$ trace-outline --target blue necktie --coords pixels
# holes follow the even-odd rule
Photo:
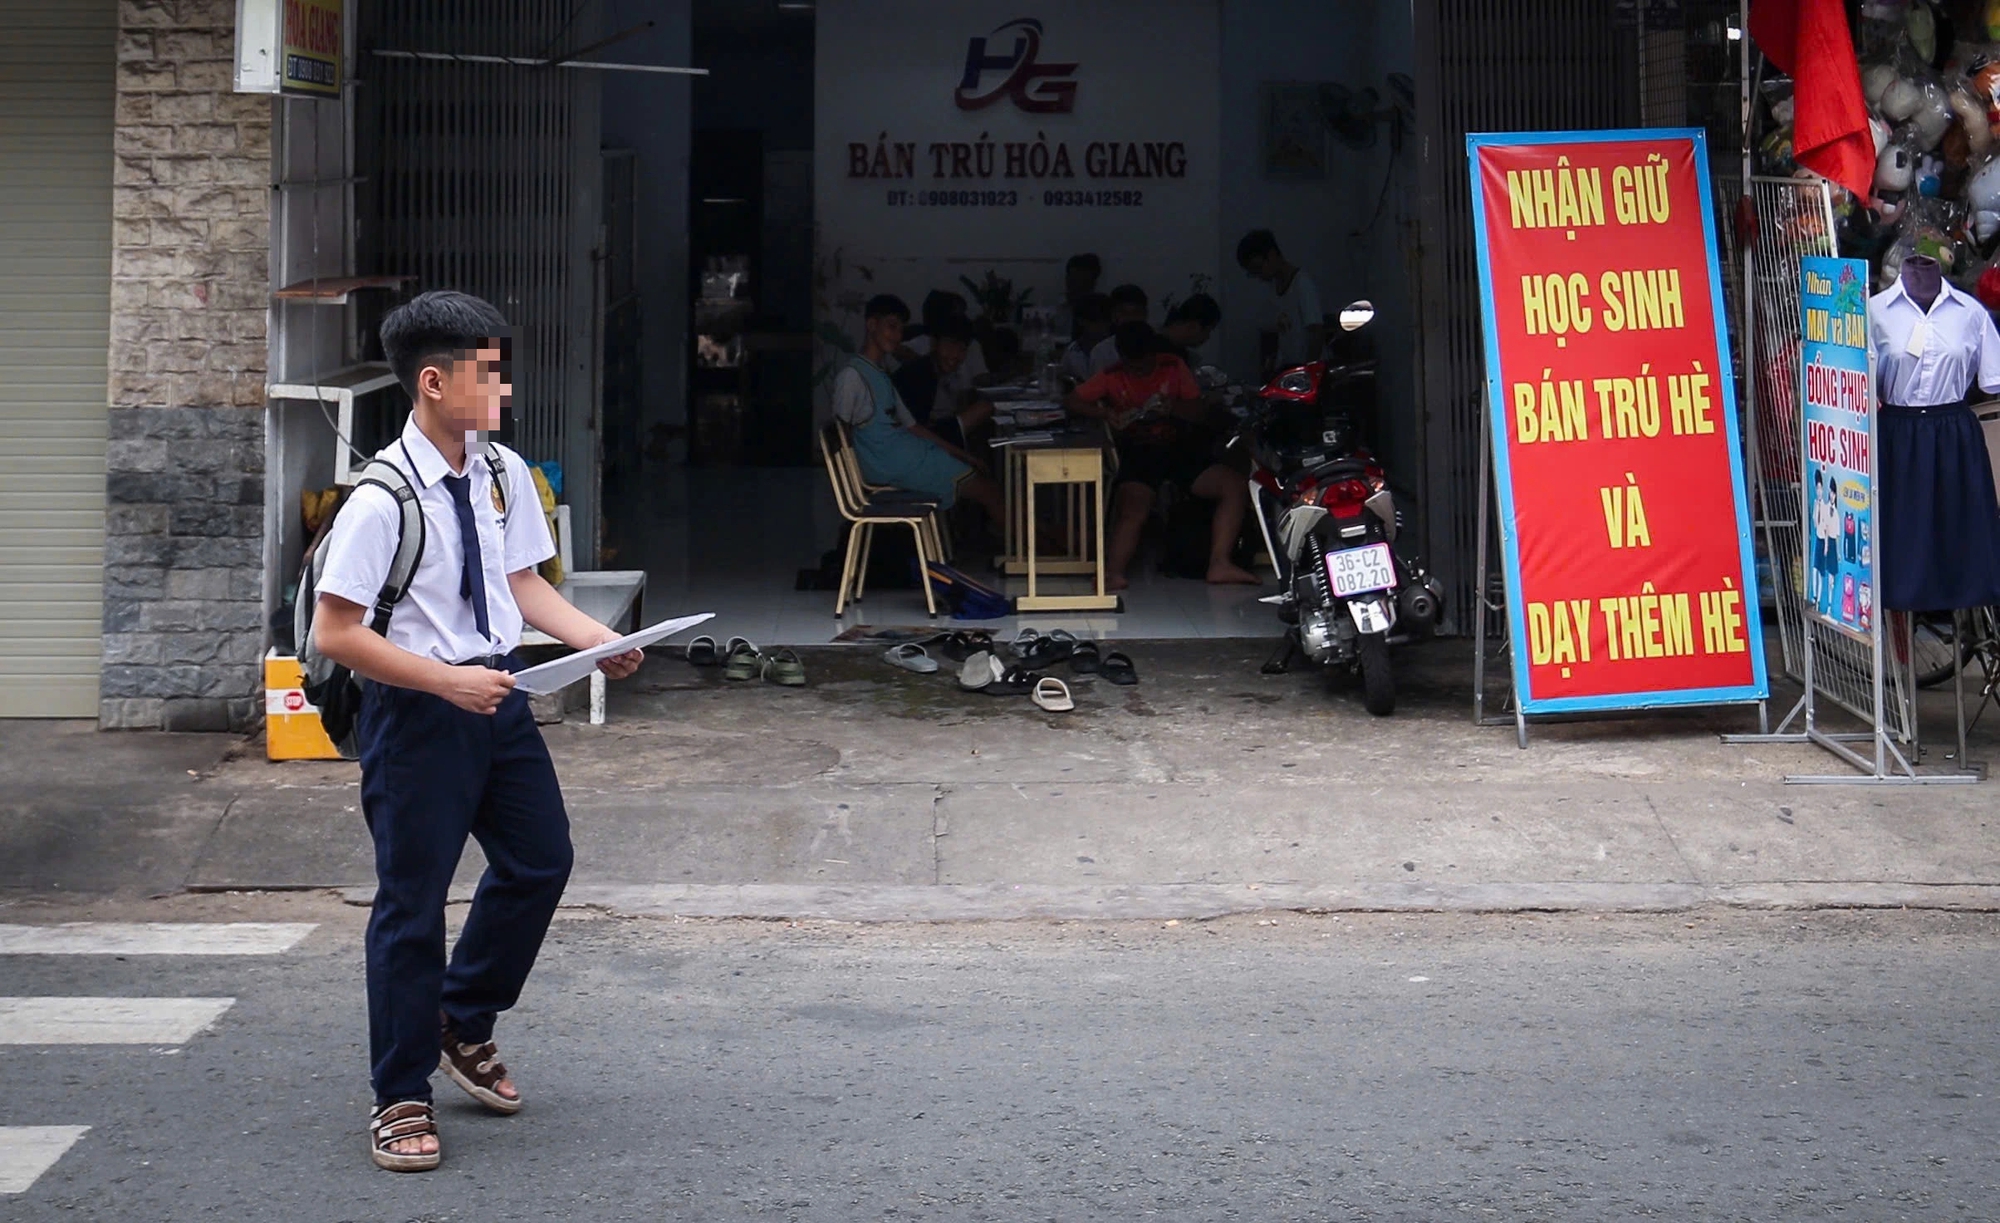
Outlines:
[[[478,632],[490,642],[489,620],[479,539],[469,493],[470,477],[445,475],[443,480],[452,497],[460,530],[463,556],[461,595],[471,603]]]

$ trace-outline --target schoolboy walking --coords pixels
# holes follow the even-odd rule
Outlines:
[[[380,328],[385,356],[412,399],[413,411],[399,439],[379,453],[406,475],[423,515],[425,546],[406,594],[379,635],[367,623],[396,553],[403,518],[395,495],[371,483],[357,488],[334,522],[318,587],[312,636],[317,650],[368,680],[357,721],[364,819],[374,841],[378,887],[365,942],[374,1107],[369,1120],[370,1153],[377,1166],[401,1172],[434,1169],[442,1156],[428,1078],[438,1068],[487,1109],[511,1115],[524,1104],[492,1040],[496,1016],[516,1003],[566,884],[573,858],[566,814],[551,758],[510,668],[525,623],[579,650],[615,640],[618,635],[568,604],[535,569],[556,552],[526,463],[505,446],[482,451],[475,432],[498,428],[511,398],[506,320],[488,303],[463,293],[431,291],[392,311]],[[446,959],[444,901],[468,834],[479,842],[488,862],[457,945]],[[643,658],[636,650],[600,664],[615,679],[631,674]]]

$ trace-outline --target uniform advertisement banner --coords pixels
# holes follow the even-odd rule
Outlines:
[[[1859,638],[1869,639],[1874,619],[1875,563],[1873,393],[1867,308],[1868,267],[1864,261],[1809,256],[1802,261],[1803,502],[1805,550],[1803,580],[1799,584],[1811,616]]]
[[[1757,701],[1768,697],[1752,542],[1703,132],[1643,131],[1468,136],[1484,314],[1487,377],[1517,700],[1531,714]]]

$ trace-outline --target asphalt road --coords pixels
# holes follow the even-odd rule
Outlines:
[[[439,1080],[446,1165],[430,1175],[392,1176],[368,1165],[359,910],[295,896],[144,916],[314,921],[319,927],[293,950],[265,956],[0,955],[0,996],[234,997],[213,1027],[178,1044],[0,1045],[0,1126],[90,1126],[31,1186],[0,1200],[5,1220],[871,1220],[1590,1220],[1989,1219],[2000,1215],[2000,1095],[1993,1045],[2000,995],[2000,917],[1881,913],[1237,919],[1201,924],[882,927],[613,920],[565,913],[523,1003],[498,1034],[530,1102],[516,1118],[486,1117]],[[106,916],[11,907],[0,923]]]

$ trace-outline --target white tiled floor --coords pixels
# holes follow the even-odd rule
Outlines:
[[[650,483],[626,504],[606,504],[613,539],[623,545],[605,568],[645,568],[649,574],[645,611],[649,620],[706,610],[718,613],[708,629],[720,639],[739,634],[763,645],[824,643],[853,626],[929,625],[921,590],[876,590],[836,621],[833,591],[795,591],[798,570],[818,567],[821,556],[839,537],[840,523],[822,472],[816,469],[677,470]],[[1021,623],[1101,638],[1165,639],[1279,636],[1274,610],[1255,601],[1276,588],[1211,588],[1202,583],[1160,577],[1150,557],[1141,555],[1123,614],[1080,617],[1039,616],[982,623],[1009,637]],[[1018,595],[1025,583],[975,571],[972,575]],[[937,623],[953,625],[947,613]]]

